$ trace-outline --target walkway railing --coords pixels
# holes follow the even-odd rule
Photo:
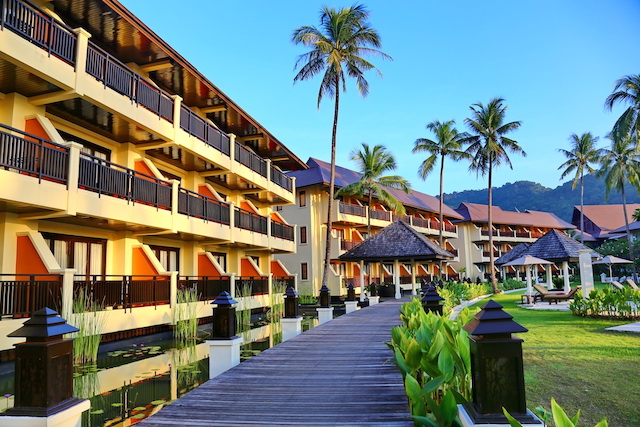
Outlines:
[[[227,276],[178,276],[177,287],[178,290],[183,290],[195,287],[197,293],[200,301],[206,301],[215,299],[222,291],[231,292],[230,285],[230,278]]]
[[[374,209],[369,209],[369,213],[371,218],[385,221],[389,221],[391,217],[391,215],[389,211],[378,210]]]
[[[268,176],[267,175],[267,166],[266,161],[255,153],[238,142],[235,142],[235,160],[240,163],[244,165],[250,169],[264,177]]]
[[[238,228],[244,229],[260,233],[261,234],[267,234],[267,217],[260,215],[254,213],[240,208],[236,208],[235,213],[235,226]]]
[[[292,178],[288,176],[276,168],[275,166],[271,165],[271,180],[272,182],[290,192],[291,192],[293,187]]]
[[[248,287],[251,296],[261,295],[268,294],[269,291],[268,286],[268,278],[263,276],[256,277],[250,276],[240,276],[235,278],[236,290],[236,296],[241,297],[245,297],[250,295],[243,295],[242,289]]]
[[[89,41],[87,55],[86,72],[112,89],[129,98],[134,102],[146,108],[170,122],[173,122],[173,111],[174,101],[169,94],[145,81],[142,77],[133,71],[117,59],[106,52],[93,43]]]
[[[0,124],[0,167],[9,170],[14,170],[20,173],[36,177],[40,180],[44,179],[67,184],[67,174],[69,153],[68,148],[26,132],[21,131],[6,125]]]
[[[122,198],[132,202],[141,203],[164,209],[171,209],[171,197],[172,185],[168,182],[136,171],[85,153],[80,153],[80,168],[78,185],[84,189],[111,196]]]
[[[273,283],[279,282],[283,284],[287,288],[291,287],[295,287],[295,277],[293,276],[274,276],[273,279]]]
[[[182,104],[181,108],[180,123],[180,127],[191,135],[192,135],[226,155],[229,156],[230,152],[230,140],[228,136],[210,123],[198,115],[186,106]]]
[[[271,220],[271,236],[280,238],[285,240],[294,241],[294,227],[292,226],[276,220]]]
[[[47,274],[27,275],[5,274],[0,274],[0,316],[25,317],[30,317],[32,313],[44,307],[49,307],[60,312],[62,303],[62,277],[59,275]]]
[[[76,34],[68,27],[54,18],[44,13],[31,3],[25,0],[2,0],[2,10],[0,16],[0,29],[7,28],[48,52],[74,66],[75,61],[76,41]]]
[[[353,215],[362,217],[366,217],[366,208],[363,206],[341,202],[339,202],[339,212],[345,214]]]
[[[228,225],[230,222],[230,210],[229,205],[225,203],[212,198],[180,187],[178,198],[178,212],[190,216]]]
[[[165,276],[131,275],[127,276],[109,275],[95,275],[88,278],[84,276],[76,276],[74,283],[74,294],[84,291],[90,300],[107,307],[120,308],[130,308],[136,306],[153,306],[161,304],[168,304],[170,300],[170,280]]]

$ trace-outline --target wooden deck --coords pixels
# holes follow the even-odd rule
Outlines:
[[[317,327],[260,354],[195,389],[139,424],[143,426],[205,426],[262,425],[266,426],[289,425],[301,426],[320,425],[356,425],[413,426],[400,372],[394,364],[392,353],[384,343],[390,341],[390,328],[400,323],[398,310],[403,300],[391,300],[341,317]]]

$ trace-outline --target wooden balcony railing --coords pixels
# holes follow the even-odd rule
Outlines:
[[[378,210],[374,209],[369,209],[369,213],[371,218],[374,219],[386,221],[390,221],[391,215],[389,211]]]
[[[227,276],[179,276],[177,283],[177,290],[184,290],[195,287],[200,302],[201,301],[205,301],[212,300],[218,297],[221,292],[225,291],[230,293],[230,278]]]
[[[235,213],[235,226],[238,228],[244,229],[260,233],[261,234],[267,234],[267,217],[260,215],[254,213],[240,208],[236,208]]]
[[[271,180],[272,182],[290,192],[292,192],[293,187],[292,179],[272,165],[271,166]]]
[[[267,175],[267,166],[266,161],[255,153],[238,142],[236,142],[235,147],[235,160],[240,163],[257,173],[264,177],[268,176]]]
[[[20,275],[0,274],[0,316],[25,317],[30,317],[32,313],[45,307],[48,307],[60,312],[62,302],[61,298],[62,294],[62,279],[60,275],[49,275],[45,274],[29,275]]]
[[[72,65],[75,63],[76,43],[77,36],[70,28],[42,11],[31,3],[25,0],[2,0],[2,9],[0,16],[0,29],[6,28],[17,34],[53,55]]]
[[[521,238],[530,238],[531,236],[529,232],[516,232],[516,237]]]
[[[180,127],[191,135],[192,135],[226,155],[229,156],[230,152],[230,141],[229,137],[206,120],[199,116],[185,105],[181,105]]]
[[[457,225],[445,224],[443,230],[447,232],[455,233],[457,230]]]
[[[409,284],[413,283],[412,281],[412,277],[410,276],[401,276],[400,279],[400,284]]]
[[[485,229],[481,230],[481,235],[484,236],[489,236],[489,230],[483,230]],[[499,236],[499,234],[498,230],[493,230],[492,234],[494,237]]]
[[[9,170],[36,177],[41,181],[42,179],[67,184],[69,151],[67,147],[62,146],[50,141],[5,125],[0,124],[0,167]]]
[[[81,153],[80,158],[78,186],[83,189],[123,199],[132,202],[145,204],[164,209],[171,209],[171,197],[172,185],[168,182],[113,163],[85,153]]]
[[[135,306],[153,306],[161,304],[168,304],[170,300],[170,280],[165,276],[136,276],[99,275],[90,277],[76,276],[74,282],[74,294],[85,292],[89,299],[106,307],[121,308],[131,308]]]
[[[295,288],[295,280],[294,276],[274,276],[272,280],[273,280],[274,285],[276,283],[283,283],[286,288],[293,287]]]
[[[361,242],[357,242],[345,240],[341,240],[341,245],[340,243],[341,249],[342,250],[347,251],[352,249],[352,248],[356,246]]]
[[[458,256],[458,250],[453,248],[447,248],[446,250],[456,257]]]
[[[393,214],[392,217],[392,219],[394,222],[400,220],[408,224],[409,223],[411,218],[409,215],[401,215]]]
[[[241,297],[261,295],[268,294],[268,278],[263,276],[254,277],[246,276],[241,276],[236,278],[236,296]],[[250,295],[243,295],[243,289],[248,288]]]
[[[429,229],[431,226],[430,221],[427,219],[422,218],[413,216],[412,219],[412,223],[415,227],[416,226]]]
[[[293,241],[294,239],[294,227],[290,225],[276,220],[271,220],[271,236],[279,238],[286,240]]]
[[[353,215],[355,216],[366,217],[366,208],[363,206],[343,202],[339,202],[339,212],[345,214]]]
[[[228,225],[230,222],[230,210],[229,205],[225,203],[204,195],[180,187],[178,197],[178,212],[192,217],[201,218],[206,220]]]
[[[169,94],[145,81],[142,77],[133,71],[117,59],[106,52],[93,43],[89,42],[87,54],[86,72],[108,87],[125,96],[159,116],[173,123],[173,116],[174,100]]]
[[[484,251],[483,249],[482,255],[483,253],[483,257],[490,257],[490,251]],[[500,251],[494,251],[494,257],[500,257],[501,255]]]

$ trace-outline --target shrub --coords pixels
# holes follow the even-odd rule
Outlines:
[[[574,315],[586,317],[601,317],[625,319],[634,319],[640,317],[640,292],[629,288],[619,291],[614,291],[608,288],[590,291],[589,298],[584,298],[579,292],[575,295],[574,300],[570,303],[569,307]]]
[[[499,287],[502,291],[506,291],[516,289],[520,289],[526,287],[526,283],[513,279],[509,278],[508,278],[503,281],[503,282],[499,284]]]

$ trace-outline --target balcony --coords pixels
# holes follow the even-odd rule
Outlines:
[[[294,227],[288,224],[272,219],[271,222],[271,236],[274,237],[290,241],[294,241]]]
[[[235,213],[235,223],[236,227],[242,229],[266,235],[267,233],[267,217],[260,215],[254,213],[240,208],[236,208]]]
[[[170,298],[170,280],[165,276],[138,276],[132,275],[126,276],[108,275],[100,276],[76,276],[74,283],[74,295],[83,292],[93,301],[106,307],[119,308],[131,308],[135,306],[153,306],[169,304]]]
[[[376,219],[377,220],[386,221],[390,221],[391,215],[389,211],[379,210],[373,209],[369,209],[369,213],[372,220]]]
[[[230,225],[230,209],[228,204],[192,191],[180,187],[178,198],[178,213],[186,215],[190,217],[198,218],[226,225]]]
[[[341,202],[339,202],[339,213],[343,214],[361,217],[366,219],[366,207],[358,205]]]
[[[235,283],[236,287],[235,292],[236,297],[243,297],[263,295],[269,294],[268,277],[264,276],[259,276],[255,277],[251,276],[240,276],[235,278]]]
[[[225,291],[231,294],[230,281],[230,276],[178,276],[177,285],[177,289],[180,290],[195,289],[199,301],[208,301],[217,298],[221,292]]]
[[[62,276],[42,274],[34,275],[20,275],[0,274],[0,316],[9,316],[14,318],[31,317],[32,313],[45,307],[50,307],[60,312],[62,305]]]
[[[228,157],[230,153],[230,138],[226,134],[185,106],[181,104],[180,127],[190,135],[195,137],[218,151]]]

